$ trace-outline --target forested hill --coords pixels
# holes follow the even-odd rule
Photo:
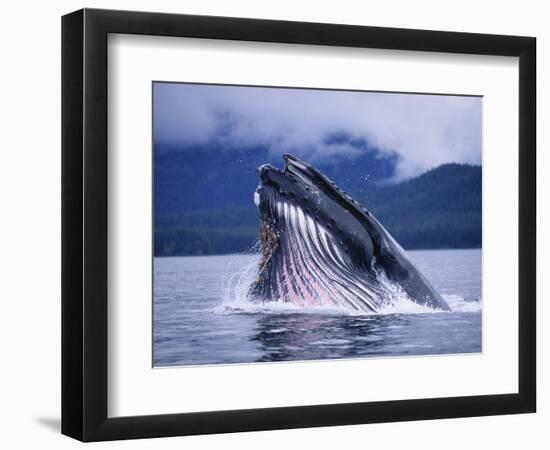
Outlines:
[[[431,170],[416,178],[394,185],[385,187],[370,193],[365,201],[366,205],[384,226],[405,249],[432,248],[474,248],[481,247],[482,211],[482,171],[480,166],[447,164]]]
[[[481,186],[482,174],[481,167],[457,164],[445,164],[413,179],[373,190],[367,194],[351,193],[357,200],[366,205],[393,236],[405,249],[454,248],[473,248],[481,246]],[[251,203],[250,207],[223,208],[189,212],[184,214],[157,216],[155,222],[155,256],[219,254],[250,251],[257,235],[259,224],[257,209]]]

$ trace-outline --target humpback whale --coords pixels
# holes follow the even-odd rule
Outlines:
[[[258,273],[248,292],[249,299],[254,302],[287,302],[304,306],[333,306],[365,312],[376,312],[387,305],[396,289],[416,303],[440,310],[449,311],[449,306],[421,272],[409,260],[405,251],[373,215],[312,165],[287,153],[284,157],[285,164],[282,170],[266,163],[257,168],[260,183],[254,194],[254,201],[259,210],[261,222],[259,236],[261,255],[258,265]]]

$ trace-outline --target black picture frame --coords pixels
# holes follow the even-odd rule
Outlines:
[[[84,9],[62,17],[62,433],[83,441],[91,441],[326,426],[535,412],[536,406],[536,59],[536,38],[530,37],[447,32],[234,18]],[[271,408],[109,418],[107,414],[108,385],[107,372],[107,213],[107,38],[109,33],[168,36],[350,47],[511,56],[519,57],[519,289],[518,293],[519,321],[519,384],[517,393],[473,396]]]

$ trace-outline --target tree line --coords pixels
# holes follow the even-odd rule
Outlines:
[[[410,249],[465,248],[477,248],[482,246],[482,172],[479,166],[455,164],[446,164],[417,177],[397,184],[381,187],[365,194],[353,196],[369,209],[404,248]],[[154,244],[155,256],[208,255],[246,252],[253,251],[259,228],[258,209],[241,207],[217,209],[162,216],[155,219]]]

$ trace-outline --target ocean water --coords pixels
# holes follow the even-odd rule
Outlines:
[[[481,249],[458,250],[408,251],[410,258],[446,299],[453,312],[434,311],[414,303],[401,296],[377,315],[325,308],[306,309],[277,303],[259,305],[249,303],[246,298],[247,289],[255,274],[257,255],[228,255],[197,257],[154,258],[154,272],[153,365],[157,367],[205,364],[223,364],[283,361],[414,355],[452,354],[482,352]]]

